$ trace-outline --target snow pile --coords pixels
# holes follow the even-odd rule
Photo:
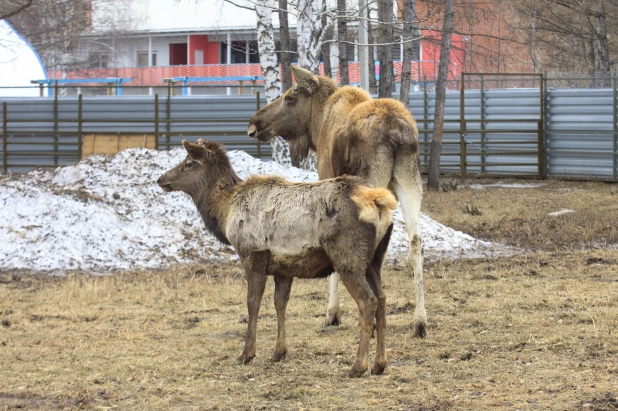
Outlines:
[[[163,267],[178,263],[202,263],[215,259],[237,259],[231,247],[224,246],[207,233],[196,209],[189,196],[181,192],[165,193],[155,184],[158,177],[184,159],[186,152],[181,147],[168,152],[143,149],[128,149],[114,156],[90,156],[76,165],[50,170],[37,170],[21,176],[0,178],[0,269],[65,270],[75,269],[99,272],[122,269]],[[423,215],[421,223],[425,254],[428,258],[489,255],[497,249],[489,243],[478,241],[463,233],[451,229]],[[242,179],[251,174],[278,174],[294,181],[317,181],[316,173],[294,168],[285,168],[273,162],[263,162],[241,151],[233,151],[229,153],[234,168]],[[394,212],[395,227],[389,250],[389,259],[406,259],[408,252],[408,241],[401,210]]]

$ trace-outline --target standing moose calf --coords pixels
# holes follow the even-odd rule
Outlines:
[[[377,336],[376,359],[372,374],[382,374],[387,364],[384,337],[386,299],[381,286],[381,268],[392,230],[391,214],[397,203],[393,195],[386,189],[365,187],[358,178],[346,176],[314,183],[291,183],[277,176],[251,177],[244,182],[236,175],[222,146],[217,143],[200,140],[195,144],[182,140],[188,155],[182,163],[165,173],[157,182],[164,191],[182,191],[190,195],[197,207],[208,230],[222,242],[233,246],[244,267],[248,284],[247,301],[249,320],[245,346],[236,363],[245,365],[254,358],[256,350],[256,325],[267,276],[273,274],[275,285],[274,299],[278,321],[277,343],[272,360],[279,361],[286,355],[285,312],[291,289],[293,278],[320,278],[328,276],[335,270],[340,274],[343,283],[358,305],[360,324],[360,340],[356,360],[349,373],[349,377],[360,377],[367,369],[369,342],[375,317]]]

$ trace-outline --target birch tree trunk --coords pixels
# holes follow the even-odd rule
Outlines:
[[[439,187],[440,159],[444,125],[444,114],[446,94],[446,84],[448,77],[448,67],[450,62],[451,35],[453,30],[454,10],[454,0],[445,0],[444,19],[442,34],[440,54],[440,59],[438,71],[438,76],[436,84],[436,99],[434,116],[433,133],[430,156],[429,172],[427,186],[428,190],[437,191]]]
[[[393,0],[378,0],[378,19],[380,22],[377,27],[378,35],[378,43],[381,44],[378,48],[378,52],[380,63],[380,79],[378,89],[379,98],[392,97],[393,75],[393,61],[392,54],[393,32]]]
[[[326,28],[327,26],[327,19],[326,14],[323,14],[321,18],[321,24],[325,29],[325,33],[321,47],[321,52],[324,70],[324,75],[328,77],[332,78],[332,70],[330,58],[331,52],[331,44],[325,40],[331,40],[333,36],[332,35],[332,31],[330,28]]]
[[[325,3],[321,0],[299,0],[298,7],[297,38],[299,58],[298,63],[300,66],[309,70],[316,74],[319,74],[319,59],[321,50],[323,25],[322,24],[322,14],[325,9]]]
[[[337,13],[338,17],[337,24],[339,47],[339,79],[341,85],[349,85],[348,59],[347,52],[347,45],[345,42],[347,39],[347,24],[345,16],[346,14],[346,0],[337,0]]]
[[[281,84],[279,76],[278,64],[275,52],[275,45],[273,32],[272,17],[273,10],[278,6],[275,0],[260,0],[255,3],[255,8],[257,16],[257,25],[258,47],[261,67],[263,72],[265,91],[265,95],[268,103],[272,102],[281,95]],[[285,166],[291,166],[291,158],[288,145],[281,137],[276,137],[271,143],[273,160]]]
[[[411,0],[404,0],[403,3],[402,13],[403,21],[403,33],[402,37],[403,41],[408,41],[403,43],[402,70],[401,77],[400,100],[407,108],[409,105],[409,97],[411,77],[412,40],[414,37],[413,26],[414,12]]]
[[[279,0],[279,14],[280,28],[281,66],[282,90],[287,90],[292,87],[291,64],[289,24],[288,21],[288,4],[287,0]]]
[[[375,28],[371,21],[367,21],[367,28],[369,45],[368,48],[369,59],[368,60],[368,67],[369,77],[368,81],[369,85],[369,90],[370,94],[375,94],[379,91],[377,90],[376,71],[376,56],[374,43],[376,43]]]
[[[299,0],[298,5],[297,35],[298,51],[299,55],[298,62],[300,66],[309,70],[316,74],[319,74],[319,60],[325,29],[322,23],[322,15],[325,11],[326,4],[321,0]],[[310,155],[301,162],[301,168],[309,170],[316,171],[316,159],[315,152],[310,151]]]

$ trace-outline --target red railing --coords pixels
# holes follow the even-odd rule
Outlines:
[[[106,78],[110,77],[123,78],[132,78],[131,82],[124,84],[130,86],[164,86],[163,79],[175,77],[227,77],[250,76],[262,76],[262,71],[259,64],[240,64],[224,65],[219,64],[215,65],[194,65],[172,66],[87,69],[71,71],[64,77],[61,71],[50,71],[49,75],[51,79],[72,78]],[[412,62],[412,80],[421,81],[425,73],[432,79],[435,71],[435,62]],[[349,62],[349,73],[350,83],[360,83],[359,62]],[[396,82],[401,80],[401,62],[395,62]],[[222,82],[203,83],[211,85],[237,85],[237,82]],[[320,74],[324,73],[323,65],[320,64]]]

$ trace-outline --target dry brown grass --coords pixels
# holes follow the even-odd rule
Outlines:
[[[214,265],[202,268],[180,267],[164,272],[124,273],[108,277],[72,276],[67,279],[0,274],[0,408],[53,409],[279,409],[389,409],[402,410],[493,409],[616,409],[618,388],[618,250],[528,255],[491,260],[475,260],[431,263],[426,266],[427,307],[430,316],[429,337],[423,341],[410,338],[412,284],[404,270],[385,270],[384,280],[388,301],[387,346],[390,364],[384,376],[349,379],[344,377],[354,358],[358,336],[356,308],[346,291],[342,292],[344,326],[325,330],[321,326],[326,306],[327,280],[295,281],[288,313],[289,356],[277,365],[268,361],[275,344],[276,328],[272,281],[269,281],[258,325],[258,356],[249,366],[233,366],[233,360],[241,352],[245,326],[245,283],[237,265]]]
[[[181,267],[159,272],[128,272],[105,277],[76,275],[66,278],[0,273],[0,409],[254,409],[383,409],[406,410],[564,409],[615,410],[618,406],[618,250],[580,251],[584,244],[617,244],[618,192],[617,185],[550,181],[538,189],[487,188],[483,190],[462,189],[445,193],[426,193],[423,209],[440,222],[482,238],[506,242],[542,253],[488,260],[441,261],[426,264],[426,291],[430,333],[425,340],[411,339],[412,282],[404,268],[386,268],[384,278],[388,307],[387,350],[390,362],[385,375],[352,380],[345,377],[356,353],[358,329],[356,307],[346,291],[342,292],[344,327],[321,329],[327,300],[327,280],[295,281],[288,310],[288,358],[274,365],[269,359],[275,344],[276,328],[272,280],[267,288],[258,325],[258,357],[248,366],[231,365],[242,349],[246,326],[245,283],[237,264],[214,264],[204,267]],[[550,219],[546,214],[566,207],[577,213]]]
[[[579,250],[590,247],[601,247],[618,243],[618,184],[549,180],[541,181],[502,180],[506,183],[533,184],[546,184],[537,188],[519,188],[487,187],[481,190],[459,185],[458,190],[438,193],[426,192],[423,203],[423,210],[433,218],[448,226],[465,232],[478,238],[501,242],[534,250],[556,251],[561,250]],[[556,217],[547,214],[563,209],[570,209],[577,212]],[[468,184],[496,184],[498,180],[468,180]]]

